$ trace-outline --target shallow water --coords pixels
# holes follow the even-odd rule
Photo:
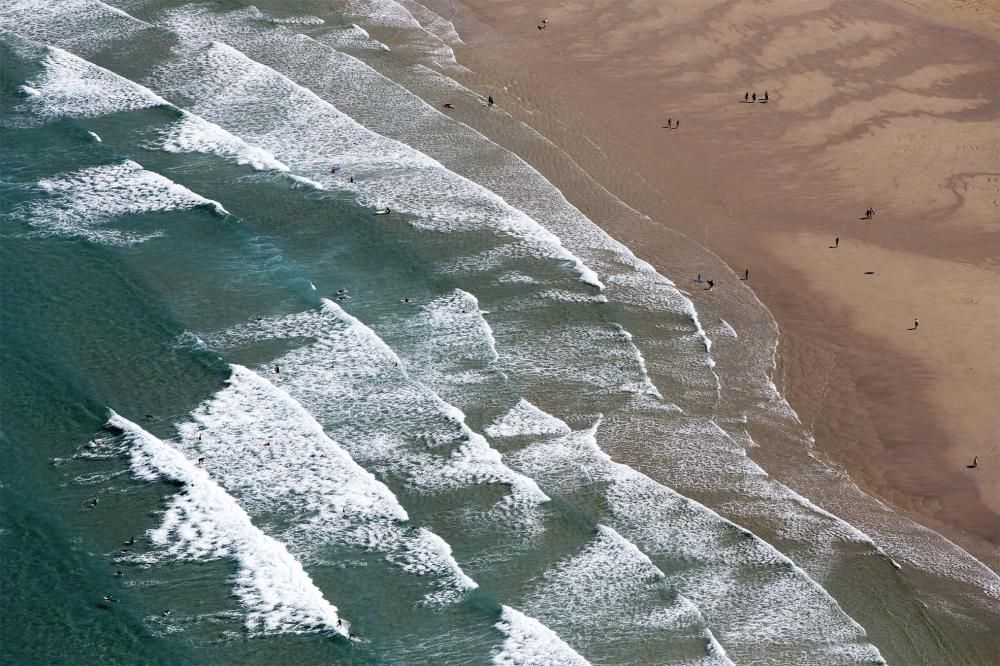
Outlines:
[[[448,76],[462,71],[450,48],[459,38],[447,21],[415,3],[367,2],[256,5],[22,0],[0,16],[3,77],[3,270],[4,464],[5,660],[132,663],[696,663],[989,663],[1000,588],[996,575],[943,539],[897,516],[811,457],[809,434],[769,381],[777,332],[768,312],[747,292],[720,299],[717,310],[697,312],[686,294],[689,264],[714,258],[679,237],[674,275],[661,275],[599,229],[518,156],[424,102],[443,88],[482,103]],[[528,128],[510,127],[511,145],[545,141]],[[613,215],[638,215],[595,187]]]

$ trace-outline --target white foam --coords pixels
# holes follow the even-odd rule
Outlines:
[[[34,40],[80,52],[93,52],[109,46],[113,41],[134,37],[137,32],[150,28],[149,24],[135,18],[123,11],[97,0],[5,0],[0,17],[0,27]]]
[[[325,24],[325,20],[319,17],[310,15],[303,15],[301,16],[273,17],[269,20],[277,24],[317,26]]]
[[[606,520],[650,557],[685,561],[686,567],[668,575],[665,581],[695,603],[728,651],[743,655],[766,642],[774,650],[784,649],[804,654],[810,650],[824,650],[829,643],[863,644],[866,632],[840,608],[834,599],[788,558],[767,543],[700,504],[682,496],[629,467],[615,462],[597,446],[596,435],[600,420],[592,428],[530,446],[509,457],[511,466],[538,479],[550,491],[571,492],[583,485],[602,483],[610,514]]]
[[[404,303],[403,307],[416,309],[414,315],[389,325],[384,332],[398,340],[397,347],[407,360],[407,369],[415,377],[445,397],[461,392],[463,387],[486,382],[502,373],[497,369],[499,357],[493,332],[475,296],[461,289],[456,289],[448,294],[421,305]]]
[[[522,398],[519,402],[504,414],[499,416],[484,429],[484,433],[489,437],[496,438],[530,436],[557,436],[569,434],[572,430],[565,422],[541,410],[527,400]]]
[[[386,207],[407,215],[415,226],[439,231],[490,230],[515,238],[535,255],[571,263],[584,282],[600,289],[604,287],[596,273],[563,247],[558,237],[484,187],[443,167],[439,162],[402,143],[371,132],[309,90],[220,41],[195,49],[212,29],[238,39],[241,31],[226,32],[226,19],[188,9],[171,11],[165,24],[183,36],[195,50],[190,56],[163,66],[157,77],[159,88],[194,99],[194,112],[271,153],[297,173],[325,185],[355,192],[363,206]],[[346,173],[354,176],[356,182],[348,187]],[[329,172],[333,164],[339,165],[338,176]],[[294,37],[283,39],[295,46]]]
[[[84,118],[159,106],[171,106],[168,102],[148,89],[142,86],[56,47],[48,47],[47,52],[41,63],[44,69],[27,83],[38,92],[27,101],[32,110],[43,117],[54,118],[67,116]]]
[[[130,445],[132,470],[137,477],[147,480],[164,479],[182,484],[185,490],[170,497],[160,527],[150,532],[151,542],[162,548],[165,555],[176,559],[199,560],[227,557],[235,560],[239,568],[232,581],[235,594],[248,611],[245,620],[246,628],[255,633],[299,633],[315,631],[332,632],[347,636],[347,626],[339,621],[336,607],[326,600],[299,563],[281,543],[264,534],[254,526],[246,512],[201,469],[175,449],[112,411],[108,423],[123,432]]]
[[[508,606],[502,606],[501,618],[495,626],[507,636],[499,652],[494,655],[493,663],[498,666],[585,666],[589,663],[564,642],[552,631],[536,620],[527,616]]]
[[[397,2],[393,0],[349,0],[345,7],[347,13],[361,18],[368,25],[384,29],[417,31],[424,39],[410,39],[406,45],[410,50],[416,50],[428,56],[431,62],[439,67],[452,71],[469,71],[457,63],[453,49],[446,40],[461,42],[452,24],[419,4]],[[413,12],[420,15],[422,21],[418,21]]]
[[[663,396],[650,378],[644,356],[635,344],[632,334],[626,330],[619,324],[614,324],[616,330],[620,333],[640,370],[641,374],[641,378],[639,382],[635,382],[624,385],[623,389],[629,392],[651,395],[661,401],[664,400]]]
[[[712,636],[696,606],[679,594],[669,602],[664,573],[636,546],[610,527],[598,525],[594,538],[581,550],[546,570],[524,602],[525,608],[548,625],[556,627],[585,653],[591,648],[643,644],[647,650],[658,640],[668,641],[682,635]],[[613,625],[613,635],[607,631]],[[727,663],[720,659],[716,663]]]
[[[32,203],[18,210],[18,216],[34,228],[44,233],[83,237],[93,241],[115,244],[130,244],[143,241],[158,234],[144,236],[101,227],[105,223],[121,216],[186,209],[204,206],[221,215],[229,214],[218,202],[203,197],[159,174],[147,170],[130,159],[120,164],[87,168],[40,181],[37,187],[48,195],[44,200]]]
[[[289,167],[278,160],[266,150],[251,145],[218,126],[186,111],[182,111],[181,119],[165,128],[162,132],[157,147],[167,152],[181,153],[196,152],[214,154],[260,170],[288,171]]]
[[[381,552],[405,571],[434,577],[438,590],[432,594],[436,601],[453,601],[477,585],[460,568],[447,545],[433,533],[407,525],[408,515],[390,490],[351,458],[296,401],[266,379],[241,366],[233,365],[227,387],[194,410],[188,421],[178,426],[179,447],[194,457],[204,457],[207,472],[253,515],[282,516],[281,538],[300,556],[308,557],[332,543],[353,545]]]
[[[499,484],[509,487],[509,492],[497,506],[529,517],[537,505],[549,500],[534,481],[509,469],[481,435],[469,429],[463,413],[426,386],[410,378],[398,356],[372,330],[331,301],[324,299],[319,309],[253,323],[210,337],[220,345],[244,344],[251,341],[295,338],[314,340],[273,360],[282,370],[273,379],[327,425],[346,429],[342,443],[356,460],[363,460],[382,472],[405,480],[411,487],[426,492],[443,492],[475,484]]]

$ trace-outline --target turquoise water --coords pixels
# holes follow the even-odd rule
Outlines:
[[[4,660],[9,663],[823,663],[989,663],[996,646],[998,577],[952,544],[890,512],[810,456],[810,436],[769,380],[777,332],[767,312],[745,288],[697,311],[687,296],[692,266],[713,265],[709,253],[678,237],[673,275],[660,275],[604,233],[518,156],[423,102],[445,89],[469,103],[483,102],[458,85],[449,24],[418,5],[370,2],[257,5],[16,1],[2,17],[2,269]],[[511,144],[542,141],[510,123]],[[607,214],[636,215],[608,194]]]

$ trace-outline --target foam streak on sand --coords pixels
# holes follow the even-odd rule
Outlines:
[[[337,609],[326,600],[299,563],[282,544],[261,532],[237,502],[212,480],[207,472],[193,463],[177,450],[112,411],[107,425],[122,432],[129,445],[133,473],[142,480],[163,479],[182,484],[184,490],[170,498],[160,527],[150,532],[151,542],[165,549],[165,555],[184,560],[199,560],[232,557],[240,567],[232,581],[235,593],[247,610],[246,628],[255,633],[298,633],[320,631],[347,635],[346,625],[339,625]]]
[[[564,247],[558,237],[484,187],[449,170],[435,160],[406,145],[370,131],[309,90],[224,43],[216,42],[203,46],[197,14],[185,11],[173,13],[166,24],[184,37],[191,51],[160,69],[155,80],[157,87],[194,100],[193,111],[252,143],[263,147],[298,174],[332,187],[355,192],[364,206],[384,207],[413,216],[409,221],[418,227],[437,231],[488,230],[511,237],[533,255],[570,263],[587,284],[602,290],[603,286],[597,275]],[[355,176],[356,184],[347,183],[345,176],[332,176],[331,165],[339,165],[341,172]]]
[[[266,379],[241,366],[232,365],[228,386],[196,409],[188,421],[178,426],[180,448],[191,456],[204,457],[206,470],[253,515],[281,516],[280,539],[290,545],[296,553],[307,558],[332,543],[348,544],[384,553],[386,558],[410,573],[434,577],[438,591],[432,594],[434,601],[455,601],[466,591],[478,587],[457,565],[447,545],[429,531],[409,525],[407,513],[389,489],[350,457],[296,401]]]
[[[44,200],[23,206],[16,212],[18,217],[43,233],[83,237],[93,241],[114,244],[130,244],[142,241],[159,234],[145,235],[135,234],[100,227],[101,224],[122,216],[205,207],[220,215],[229,215],[218,202],[205,198],[158,174],[147,170],[130,159],[120,164],[88,168],[40,181],[37,186],[46,196]]]

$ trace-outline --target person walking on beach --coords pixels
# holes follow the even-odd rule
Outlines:
[[[765,90],[763,102],[766,103],[769,101],[769,94],[767,90]]]
[[[835,239],[835,243],[834,248],[838,248],[839,246],[839,237],[836,237]]]
[[[972,463],[973,464],[967,465],[967,468],[972,469],[976,468],[978,465],[978,456],[974,456],[974,459]]]
[[[917,330],[918,326],[919,326],[919,322],[917,318],[915,318],[914,321],[913,326],[911,330]]]
[[[745,98],[744,99],[745,103],[749,103],[750,94],[748,90],[745,94]]]
[[[489,96],[488,97],[488,107],[492,107],[494,104],[494,100],[491,95]]]
[[[757,99],[756,92],[753,92],[752,96],[752,100],[755,104]]]
[[[749,279],[749,268],[745,269],[745,274],[743,278],[741,279],[745,281]]]
[[[707,286],[706,290],[712,290],[714,287],[714,280],[710,279],[708,281],[707,279],[708,288]]]

